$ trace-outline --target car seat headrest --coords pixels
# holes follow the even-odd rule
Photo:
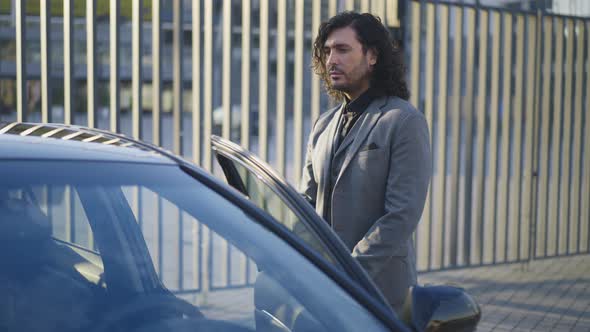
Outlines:
[[[47,242],[51,239],[51,226],[47,217],[36,204],[23,199],[6,198],[0,201],[0,265],[15,267],[25,267],[38,264],[43,256],[43,248]]]

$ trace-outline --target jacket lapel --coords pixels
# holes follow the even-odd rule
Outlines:
[[[346,143],[351,145],[347,150],[344,162],[341,168],[336,183],[338,181],[350,163],[352,159],[357,153],[365,140],[383,113],[381,109],[387,102],[387,97],[382,98],[379,98],[373,101],[369,107],[365,111],[365,113],[361,120],[360,126],[354,139],[351,139],[342,143]]]
[[[331,164],[333,153],[336,132],[342,108],[342,106],[336,110],[332,116],[332,118],[329,123],[325,130],[324,134],[320,138],[321,142],[318,142],[317,146],[320,148],[319,157],[322,159],[320,163],[322,165],[321,169],[322,169],[321,177],[319,183],[319,190],[318,192],[322,193],[326,192],[330,177],[330,172]]]

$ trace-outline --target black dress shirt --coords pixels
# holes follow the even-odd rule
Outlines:
[[[370,87],[369,89],[362,93],[362,94],[352,101],[347,101],[347,102],[343,109],[342,116],[342,122],[340,127],[340,131],[337,135],[336,140],[337,143],[336,150],[340,144],[344,139],[356,122],[360,116],[371,103],[375,99],[375,95]]]

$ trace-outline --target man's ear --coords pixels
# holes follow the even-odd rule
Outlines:
[[[378,53],[376,49],[374,48],[369,48],[367,52],[367,56],[369,65],[373,66],[376,64],[378,57]]]

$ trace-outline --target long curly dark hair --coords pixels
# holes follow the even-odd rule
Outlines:
[[[334,30],[346,27],[350,27],[355,30],[358,40],[363,46],[363,52],[373,48],[377,54],[377,61],[373,68],[370,85],[374,93],[381,95],[396,96],[408,101],[410,95],[405,78],[406,70],[403,60],[403,54],[400,48],[392,41],[389,31],[381,22],[380,18],[368,13],[359,13],[347,11],[340,13],[321,24],[313,46],[312,66],[315,73],[320,76],[323,81],[328,94],[335,100],[340,101],[344,99],[344,94],[340,91],[333,89],[330,82],[329,75],[325,62],[324,45],[328,37]]]

